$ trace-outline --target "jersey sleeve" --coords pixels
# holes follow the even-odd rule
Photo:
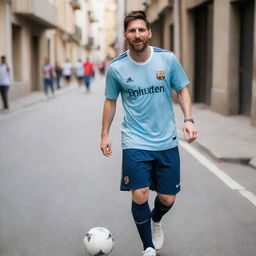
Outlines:
[[[188,86],[189,80],[184,70],[179,61],[175,55],[172,55],[171,73],[171,84],[172,88],[176,91],[183,89],[187,84]]]
[[[107,73],[105,87],[105,97],[109,99],[117,99],[120,92],[122,88],[121,84],[120,83],[112,66],[110,65],[108,70]]]

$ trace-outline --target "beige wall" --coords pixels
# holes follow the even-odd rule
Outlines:
[[[170,27],[173,23],[174,25],[173,13],[171,8],[168,8],[163,16],[163,44],[162,46],[164,49],[171,50],[170,47],[170,42],[171,38],[170,31]]]
[[[181,11],[180,16],[181,14],[180,20],[181,18],[182,24],[180,30],[181,34],[180,35],[180,44],[181,48],[180,55],[180,59],[185,70],[189,78],[190,82],[191,93],[192,99],[194,98],[193,91],[192,89],[194,85],[194,49],[195,45],[194,30],[194,17],[191,12],[188,11],[186,5],[186,0],[181,0],[180,5]]]
[[[193,8],[202,4],[208,1],[209,0],[185,0],[186,8],[189,9]]]
[[[57,22],[56,7],[48,0],[43,1],[39,0],[12,0],[12,12],[16,14],[29,15],[33,14],[33,19],[47,26],[53,26],[53,27],[57,25]]]
[[[148,6],[147,10],[147,14],[151,22],[152,22],[156,21],[159,17],[160,13],[169,5],[169,1],[167,0],[152,0],[150,5]]]
[[[105,10],[105,40],[104,60],[108,56],[112,58],[116,57],[116,53],[114,49],[109,45],[113,44],[116,39],[116,8],[115,4],[113,0],[112,0],[108,2],[108,5]]]
[[[63,31],[67,32],[68,33],[74,33],[75,19],[75,12],[72,7],[68,1],[69,0],[54,0],[54,5],[56,6],[58,13],[57,24],[58,22],[58,28],[59,28]]]
[[[11,42],[12,38],[11,25],[11,7],[9,2],[5,1],[0,1],[0,30],[2,37],[1,35],[0,46],[0,54],[2,55],[6,55],[7,59],[11,65],[12,67],[12,63],[10,63],[10,61],[12,58],[12,51]]]
[[[136,10],[142,10],[146,7],[143,4],[143,2],[146,2],[142,0],[127,0],[126,12],[128,12]]]
[[[214,48],[213,67],[213,71],[214,75],[213,77],[212,100],[212,109],[218,112],[225,114],[230,114],[229,105],[230,107],[229,87],[229,61],[230,39],[230,35],[229,31],[230,27],[230,0],[216,0],[214,3],[214,39]],[[221,38],[221,40],[218,39]]]
[[[33,90],[42,88],[42,82],[40,68],[43,64],[43,61],[45,56],[44,52],[46,52],[45,43],[44,31],[42,27],[35,24],[36,23],[31,24],[28,19],[24,19],[17,17],[13,17],[13,26],[17,27],[19,31],[13,30],[13,36],[15,40],[12,41],[13,55],[13,68],[14,80],[10,92],[10,98],[15,99],[23,96],[27,94]],[[38,36],[38,48],[36,53],[38,56],[38,62],[36,63],[33,62],[33,54],[35,54],[33,51],[33,43],[32,45],[33,36]],[[37,81],[33,81],[35,77],[37,77]],[[34,72],[38,72],[35,76]]]

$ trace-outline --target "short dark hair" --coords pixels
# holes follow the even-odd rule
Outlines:
[[[140,10],[138,11],[132,11],[127,14],[124,19],[124,31],[126,31],[129,23],[134,20],[139,19],[141,19],[145,21],[147,29],[150,29],[150,23],[147,17],[145,12]]]

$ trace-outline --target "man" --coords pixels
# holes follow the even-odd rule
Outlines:
[[[62,72],[67,84],[69,85],[71,81],[72,69],[72,65],[69,61],[69,59],[65,59],[67,60],[63,63],[62,70]]]
[[[53,78],[53,67],[50,65],[49,58],[45,58],[45,62],[43,68],[43,80],[44,88],[44,92],[47,98],[48,96],[48,91],[50,87],[52,94],[53,98],[54,96]]]
[[[84,75],[84,69],[83,65],[84,65],[81,59],[78,59],[78,60],[75,64],[76,76],[78,83],[79,87],[81,87],[83,83]]]
[[[7,63],[6,58],[5,56],[1,56],[0,71],[0,91],[3,103],[3,111],[8,111],[9,107],[8,100],[8,93],[11,82],[10,68],[9,67]]]
[[[160,222],[163,216],[170,210],[174,203],[177,194],[180,190],[180,168],[178,146],[175,123],[172,105],[172,89],[176,90],[184,116],[184,125],[183,132],[186,140],[190,143],[196,139],[197,133],[192,116],[190,95],[187,86],[189,81],[181,65],[173,53],[162,49],[148,46],[151,36],[150,23],[143,11],[135,11],[128,14],[124,20],[124,35],[129,45],[129,50],[113,60],[108,69],[106,83],[101,138],[101,149],[104,155],[108,157],[112,155],[111,142],[109,135],[110,127],[115,113],[117,96],[121,93],[125,114],[122,129],[122,144],[123,154],[121,190],[132,190],[132,214],[144,247],[143,256],[156,256],[156,250],[161,248],[164,238]],[[156,190],[157,194],[155,199],[154,208],[151,213],[148,203],[149,189]],[[151,229],[151,218],[152,220],[152,232]]]
[[[55,63],[55,69],[54,67],[56,79],[57,89],[60,89],[61,88],[60,81],[60,80],[62,76],[62,68],[58,62]]]
[[[93,77],[94,73],[94,71],[92,61],[91,63],[88,57],[86,61],[84,64],[84,81],[87,91],[91,90],[90,89],[91,78]]]

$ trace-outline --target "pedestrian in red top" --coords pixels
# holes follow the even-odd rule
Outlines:
[[[90,85],[91,79],[94,73],[94,71],[92,61],[91,63],[88,57],[87,60],[84,64],[84,81],[87,91],[91,90],[90,89]]]

